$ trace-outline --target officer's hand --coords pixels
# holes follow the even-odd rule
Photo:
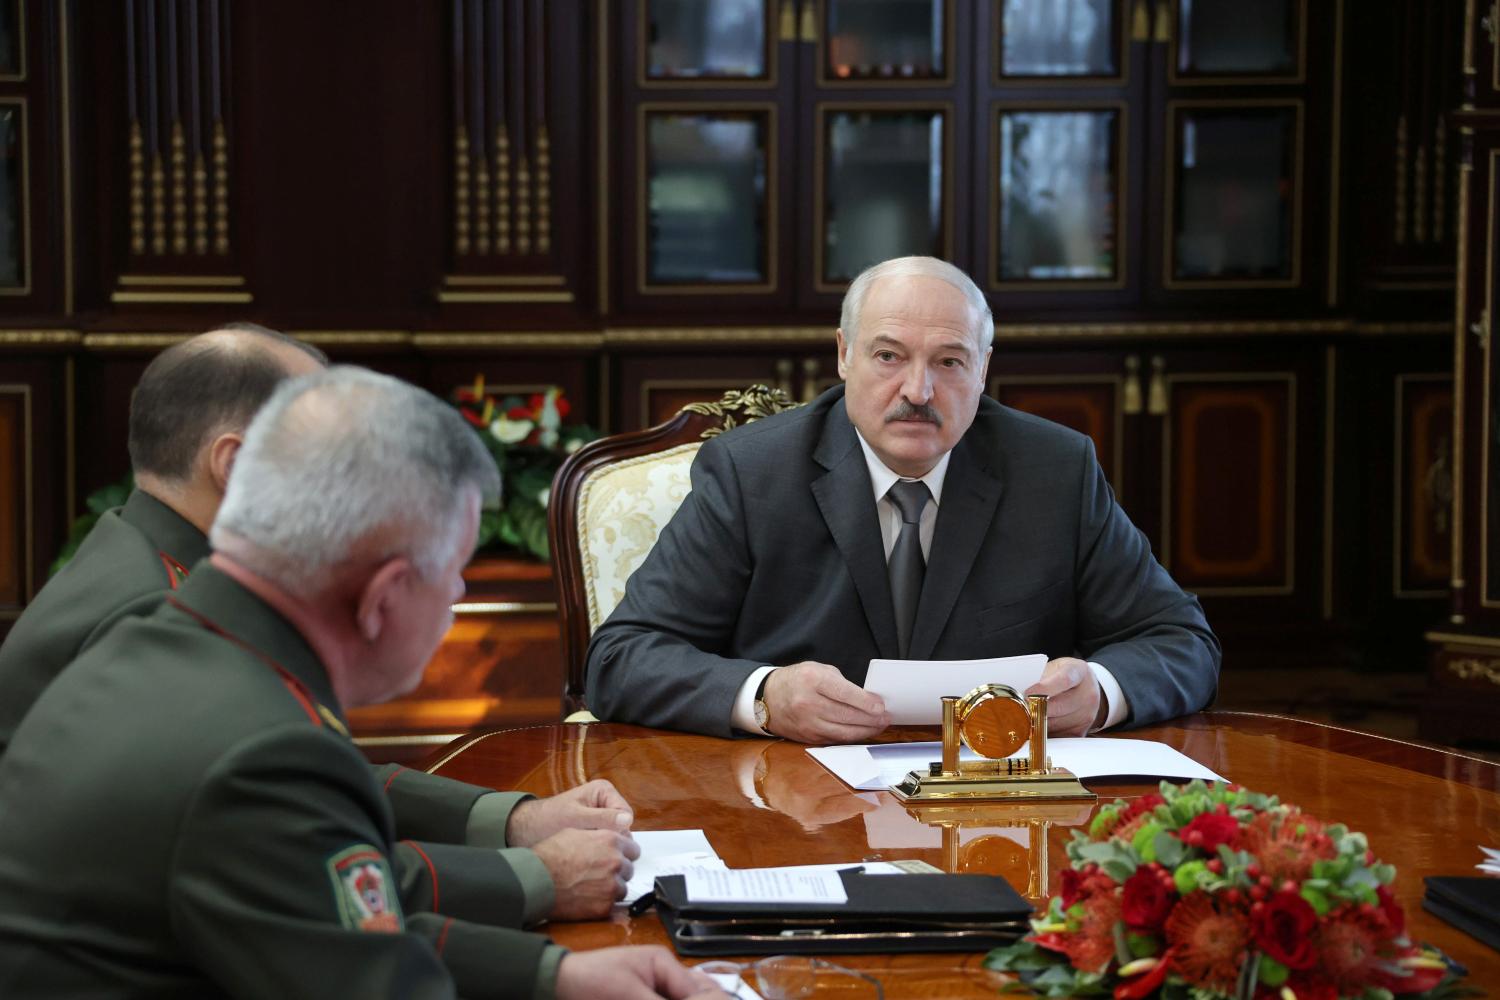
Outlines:
[[[564,830],[535,845],[533,849],[551,874],[555,890],[555,902],[549,917],[555,920],[599,919],[608,915],[613,904],[624,896],[627,882],[633,871],[632,861],[640,856],[640,846],[628,835],[605,830]]]
[[[879,734],[891,724],[882,698],[848,681],[833,665],[809,661],[779,668],[769,674],[763,696],[769,711],[771,733],[804,743],[844,743],[859,742]]]
[[[1084,736],[1097,725],[1102,724],[1105,704],[1101,691],[1092,671],[1084,660],[1071,657],[1050,660],[1046,665],[1041,679],[1025,690],[1025,695],[1044,694],[1049,697],[1048,712],[1048,729],[1050,735],[1061,737]]]
[[[633,819],[631,807],[608,780],[597,779],[548,798],[527,800],[514,808],[507,823],[506,842],[509,846],[530,847],[565,829],[595,829],[627,833]]]
[[[650,1000],[661,996],[675,1000],[721,1000],[727,995],[705,974],[681,965],[668,950],[660,946],[634,946],[570,953],[563,958],[558,970],[556,1000]]]

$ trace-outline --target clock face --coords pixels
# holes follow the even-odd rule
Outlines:
[[[996,693],[987,693],[976,698],[963,714],[959,725],[963,742],[975,752],[987,758],[998,759],[1007,757],[1018,750],[1030,738],[1030,717],[1024,704],[1012,696]]]

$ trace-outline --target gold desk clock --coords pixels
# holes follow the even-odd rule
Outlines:
[[[1007,685],[985,684],[962,697],[942,696],[943,730],[942,761],[931,763],[927,772],[911,771],[891,792],[904,804],[917,806],[933,803],[1093,801],[1098,797],[1083,786],[1069,770],[1052,766],[1047,753],[1047,696],[1037,694],[1024,699]],[[959,762],[959,741],[986,760]],[[1030,739],[1030,757],[1009,758]]]

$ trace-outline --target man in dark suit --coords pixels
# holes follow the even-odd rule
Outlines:
[[[283,384],[250,426],[211,535],[214,550],[154,613],[119,623],[50,684],[18,729],[0,771],[0,993],[9,996],[483,996],[536,998],[683,997],[712,987],[658,948],[568,954],[542,937],[454,918],[431,889],[430,907],[415,913],[402,904],[391,860],[398,836],[390,802],[346,732],[345,709],[398,696],[414,687],[450,623],[476,533],[482,497],[498,492],[499,476],[481,444],[452,409],[419,389],[360,369],[335,368]],[[453,848],[427,845],[434,864]]]
[[[263,326],[239,322],[167,348],[150,363],[131,396],[128,441],[137,486],[121,509],[104,514],[69,564],[38,593],[0,647],[0,758],[18,725],[47,686],[118,621],[150,614],[209,552],[207,532],[222,501],[245,430],[257,410],[284,379],[322,369],[328,361],[321,351]],[[392,804],[401,839],[394,862],[405,906],[422,908],[445,887],[449,912],[517,927],[547,918],[572,919],[604,916],[623,889],[614,883],[621,857],[612,834],[629,828],[631,809],[608,782],[595,782],[548,800],[485,789],[390,765],[377,769],[377,778]],[[471,845],[471,851],[429,851],[422,842]],[[477,901],[474,909],[452,909],[465,898]]]
[[[1114,500],[1086,436],[1004,407],[984,396],[994,324],[983,295],[961,271],[934,258],[899,258],[868,269],[848,289],[836,341],[843,383],[807,406],[770,417],[705,443],[692,468],[692,491],[627,587],[623,602],[593,636],[588,659],[588,702],[599,718],[712,733],[765,732],[807,742],[854,742],[878,734],[890,721],[881,698],[861,688],[871,658],[962,659],[1045,652],[1050,658],[1042,678],[1028,693],[1047,693],[1053,734],[1076,735],[1119,724],[1142,724],[1197,710],[1213,699],[1221,650],[1194,597],[1177,588]]]

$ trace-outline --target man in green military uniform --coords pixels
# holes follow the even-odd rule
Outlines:
[[[131,397],[129,443],[137,487],[122,508],[104,515],[69,564],[37,595],[0,647],[0,754],[39,695],[77,656],[122,619],[149,614],[209,551],[206,533],[223,498],[244,430],[257,410],[285,378],[321,369],[327,358],[314,348],[256,324],[233,324],[168,348],[149,365]],[[410,909],[429,908],[436,898],[447,913],[516,927],[545,918],[572,919],[602,916],[624,889],[617,881],[622,853],[634,856],[634,845],[620,839],[630,820],[629,807],[608,782],[596,782],[545,802],[515,793],[500,793],[391,766],[376,773],[391,803],[402,842],[395,860],[402,901]],[[471,845],[475,851],[430,851],[420,841]]]
[[[336,368],[285,384],[251,425],[212,533],[214,552],[151,616],[125,619],[60,674],[19,726],[0,772],[0,995],[470,996],[590,998],[711,995],[712,984],[656,948],[570,954],[537,936],[403,907],[391,865],[397,830],[390,803],[344,730],[344,710],[410,691],[450,622],[484,495],[499,488],[494,466],[456,413],[423,391],[359,369]]]

